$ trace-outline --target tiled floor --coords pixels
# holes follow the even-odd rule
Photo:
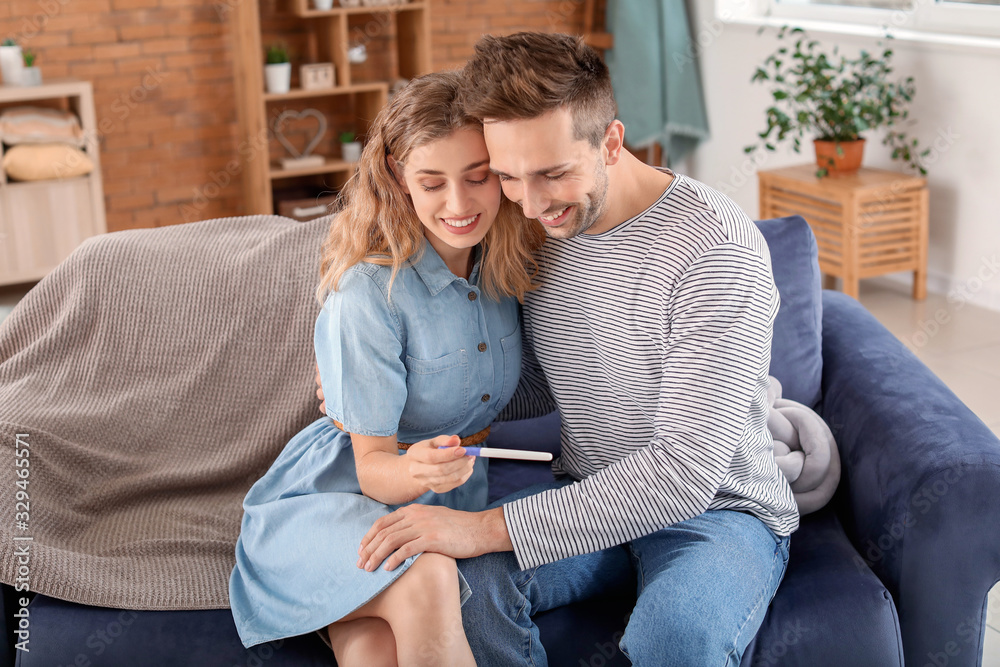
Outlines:
[[[876,317],[912,350],[996,433],[1000,436],[1000,391],[1000,313],[957,302],[949,303],[945,297],[932,294],[922,303],[911,300],[906,289],[887,283],[869,281],[862,285],[861,301]],[[1000,667],[1000,585],[990,593],[983,667]],[[0,287],[0,320],[3,315],[3,307],[15,305],[31,285]]]
[[[957,302],[949,303],[944,296],[929,294],[924,302],[913,302],[904,288],[877,281],[868,281],[862,285],[860,301],[952,389],[994,432],[1000,436],[1000,355],[1000,313]],[[991,590],[988,605],[986,636],[982,667],[1000,667],[1000,584]]]

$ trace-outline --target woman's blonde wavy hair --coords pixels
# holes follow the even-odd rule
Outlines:
[[[403,164],[413,150],[429,142],[445,138],[460,129],[482,129],[481,123],[465,113],[457,100],[461,79],[458,72],[442,72],[417,77],[394,96],[373,123],[356,172],[344,187],[339,200],[339,211],[332,221],[322,252],[321,281],[315,296],[323,304],[330,292],[336,290],[340,278],[347,269],[363,260],[392,267],[390,283],[404,264],[415,257],[424,240],[424,229],[407,194],[402,189],[388,163],[388,155]],[[539,222],[525,218],[517,205],[502,197],[497,217],[482,241],[483,253],[480,267],[481,287],[490,297],[515,296],[522,302],[525,293],[535,287],[531,280],[538,271],[531,254],[544,242],[544,233]]]

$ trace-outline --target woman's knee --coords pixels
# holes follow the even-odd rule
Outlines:
[[[379,618],[366,617],[350,621],[339,621],[328,626],[326,630],[338,664],[342,667],[349,667],[356,665],[367,667],[396,667],[397,662],[395,638],[391,629],[386,621]]]
[[[429,603],[439,597],[457,595],[458,587],[457,566],[454,558],[436,553],[425,552],[418,557],[404,574],[393,586],[399,586],[399,590],[405,590],[418,599]]]

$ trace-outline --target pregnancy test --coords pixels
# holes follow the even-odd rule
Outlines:
[[[483,447],[465,447],[466,455],[483,457],[535,461],[550,461],[554,458],[551,453],[547,452],[531,451],[499,448]],[[439,449],[446,449],[450,447],[439,447]]]

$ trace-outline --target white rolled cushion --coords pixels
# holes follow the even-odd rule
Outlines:
[[[8,176],[17,180],[28,181],[77,177],[92,172],[95,165],[83,151],[67,144],[59,143],[51,144],[23,144],[12,147],[4,154],[2,165]]]
[[[837,487],[841,474],[839,454],[832,432],[820,416],[807,407],[797,402],[781,398],[782,388],[776,378],[771,377],[768,395],[770,406],[767,423],[773,439],[773,450],[776,463],[790,484],[800,515],[811,513],[823,507],[832,497]]]
[[[784,475],[789,484],[794,483],[799,477],[805,464],[805,455],[802,451],[796,450],[790,450],[786,444],[779,440],[774,440],[774,454],[776,462],[779,468]]]

